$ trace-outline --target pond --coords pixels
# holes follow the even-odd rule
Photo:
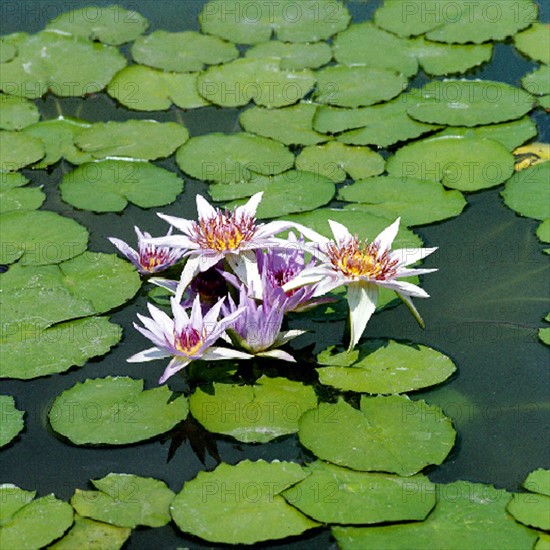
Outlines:
[[[431,298],[415,302],[427,326],[423,331],[403,305],[383,309],[370,319],[363,338],[391,339],[428,346],[450,357],[458,371],[443,384],[409,393],[411,398],[440,406],[457,431],[455,446],[442,464],[422,470],[432,482],[446,484],[460,480],[493,485],[498,489],[518,492],[529,471],[548,467],[548,390],[550,386],[548,349],[538,337],[549,309],[550,272],[545,247],[535,235],[540,220],[519,216],[502,201],[503,185],[464,193],[467,203],[460,216],[412,227],[427,247],[439,247],[421,266],[439,270],[424,277],[421,284]],[[131,445],[109,446],[75,445],[54,431],[47,416],[59,394],[90,378],[125,376],[145,381],[145,389],[156,388],[166,362],[127,363],[125,359],[149,346],[147,340],[132,327],[139,313],[146,314],[151,284],[143,284],[136,296],[108,313],[110,320],[123,328],[122,340],[106,354],[62,373],[25,380],[3,377],[1,394],[14,396],[17,408],[25,412],[25,428],[11,443],[0,450],[1,480],[42,496],[52,493],[67,502],[77,489],[93,489],[89,480],[102,478],[112,472],[161,479],[176,493],[200,472],[214,469],[218,463],[236,464],[243,460],[281,460],[306,464],[317,458],[292,434],[259,444],[241,443],[230,437],[210,433],[192,420],[150,440]],[[89,232],[88,250],[111,254],[116,251],[107,238],[116,237],[135,245],[134,225],[155,235],[165,235],[167,226],[155,212],[195,220],[195,195],[207,196],[211,186],[185,174],[172,155],[153,164],[176,174],[185,181],[184,191],[166,206],[143,209],[131,203],[119,212],[98,213],[74,207],[62,198],[59,184],[75,167],[64,159],[44,169],[23,168],[33,187],[42,186],[46,199],[40,209],[56,212],[83,225]],[[59,97],[50,93],[34,99],[43,121],[62,116],[78,118],[92,123],[133,119],[183,123],[192,138],[219,132],[230,134],[240,132],[239,116],[253,106],[208,106],[192,109],[172,107],[152,111],[130,110],[102,91],[81,97]],[[329,346],[342,344],[347,338],[346,319],[337,313],[308,319],[309,332],[286,348],[300,359],[296,365],[258,360],[243,373],[254,381],[261,372],[311,384],[317,377],[312,367],[316,355]],[[39,33],[50,20],[67,11],[87,6],[101,11],[111,2],[31,1],[3,3],[0,10],[3,32]],[[199,30],[197,19],[206,1],[144,0],[119,2],[125,9],[136,10],[149,21],[148,32]],[[497,81],[521,88],[521,79],[540,65],[517,51],[511,38],[495,42],[491,60],[453,77]],[[182,533],[172,521],[161,528],[135,528],[123,548],[211,548],[211,543]],[[267,548],[338,548],[326,526],[289,539],[258,544]],[[188,375],[174,377],[167,384],[173,391],[189,394],[198,379],[206,383],[223,379],[223,369],[204,376],[195,364]],[[370,21],[382,1],[344,2],[354,23]],[[539,132],[531,141],[549,142],[548,114],[540,107],[529,113]],[[410,86],[418,89],[435,79],[420,70],[409,79]],[[400,142],[377,150],[386,160],[404,145]],[[315,385],[325,400],[334,400],[338,390]],[[540,4],[539,21],[550,21],[550,5]],[[358,407],[359,394],[343,392],[349,402]],[[347,203],[334,197],[329,205],[340,208]],[[130,59],[129,43],[118,47]],[[106,283],[102,293],[117,292]],[[349,176],[337,189],[353,183]],[[291,322],[301,327],[298,313]],[[292,146],[291,151],[298,154],[301,147]]]

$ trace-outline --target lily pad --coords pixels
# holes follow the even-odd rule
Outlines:
[[[2,510],[0,518],[2,549],[32,550],[44,547],[61,536],[73,524],[73,509],[68,503],[60,501],[52,494],[33,500],[35,493],[26,491],[10,484],[0,485],[0,496],[2,504]]]
[[[520,215],[540,220],[544,220],[550,217],[550,187],[547,185],[550,180],[550,162],[547,161],[517,172],[506,182],[505,187],[501,194],[506,205]]]
[[[519,33],[514,36],[514,42],[516,49],[530,58],[546,64],[550,64],[550,34],[548,30],[548,25],[540,22],[534,22],[529,28]]]
[[[311,475],[282,493],[288,502],[313,519],[322,523],[351,524],[365,524],[404,521],[419,521],[424,519],[435,505],[435,485],[426,477],[422,475],[403,477],[379,473],[358,472],[319,461],[308,465],[307,470]]]
[[[340,189],[338,199],[358,204],[348,205],[343,208],[362,211],[387,218],[392,221],[400,216],[404,225],[409,226],[422,225],[457,216],[461,213],[467,203],[461,192],[454,190],[448,191],[438,182],[388,176],[381,176],[361,180]]]
[[[21,188],[29,183],[29,180],[19,173],[13,172],[7,173],[0,173],[0,213],[4,213],[17,210],[36,210],[41,206],[45,199],[45,195],[41,189],[37,187],[27,188]]]
[[[284,378],[270,378],[263,376],[252,386],[244,386],[214,383],[214,394],[206,393],[199,388],[189,397],[190,412],[208,431],[227,435],[246,443],[264,443],[281,436],[296,432],[298,428],[298,420],[304,412],[317,406],[317,397],[312,387]]]
[[[2,130],[0,133],[0,148],[2,151],[2,157],[0,161],[0,171],[7,172],[16,171],[24,167],[34,163],[41,159],[45,153],[44,146],[40,140],[20,132]]]
[[[286,145],[312,145],[328,141],[331,138],[316,131],[312,128],[314,116],[317,110],[317,105],[313,103],[301,102],[295,105],[278,109],[269,109],[261,107],[254,107],[246,110],[239,116],[239,121],[244,130],[251,133],[279,141]]]
[[[410,116],[422,122],[455,126],[477,126],[502,122],[519,118],[531,110],[534,105],[534,97],[525,91],[500,82],[480,80],[446,80],[444,81],[434,81],[427,84],[421,89],[421,97],[417,103],[409,107],[407,111]]]
[[[344,391],[351,391],[374,394],[396,394],[428,387],[443,382],[455,372],[456,367],[448,357],[428,347],[420,345],[405,345],[392,340],[370,340],[361,344],[351,352],[335,353],[332,347],[320,353],[317,358],[318,363],[325,366],[316,369],[318,373],[321,384],[329,385]]]
[[[0,448],[11,442],[24,428],[24,421],[23,419],[25,412],[16,408],[15,403],[15,399],[9,395],[0,395],[0,416],[1,420],[0,439]],[[3,376],[4,365],[2,367],[2,374]]]
[[[270,57],[266,58],[241,58],[222,65],[210,67],[200,74],[197,83],[197,88],[201,96],[210,102],[225,107],[234,107],[243,106],[252,101],[258,105],[272,108],[286,106],[296,103],[306,95],[313,87],[316,80],[314,74],[309,70],[293,71],[281,69],[282,60],[277,58]]]
[[[6,41],[2,38],[0,38],[0,63],[5,63],[9,61],[14,58],[17,54],[17,49],[15,45],[10,43]]]
[[[318,408],[307,411],[300,417],[298,434],[301,443],[318,457],[329,462],[357,470],[387,472],[407,476],[415,474],[430,464],[441,464],[453,447],[456,434],[450,421],[438,406],[432,406],[423,401],[411,401],[407,396],[363,397],[361,399],[361,410],[357,410],[340,398],[337,404],[321,403]]]
[[[366,106],[392,99],[406,89],[408,80],[405,75],[386,69],[372,68],[360,65],[350,67],[341,65],[337,65],[316,71],[317,81],[317,89],[313,95],[317,102],[346,107],[353,107]]]
[[[541,65],[539,68],[523,77],[521,81],[523,88],[527,90],[530,94],[537,95],[545,95],[550,94],[550,67],[547,65]]]
[[[294,155],[282,144],[273,140],[245,133],[228,134],[216,133],[192,138],[176,152],[176,162],[183,171],[195,179],[225,183],[248,181],[254,178],[257,174],[268,175],[278,174],[287,170],[294,165]]]
[[[123,122],[110,121],[105,123],[97,123],[79,133],[75,139],[76,145],[82,150],[99,159],[110,157],[128,157],[141,160],[152,160],[169,156],[189,138],[189,132],[183,125],[172,122],[160,123],[153,120],[130,120]]]
[[[194,72],[201,71],[205,65],[215,65],[228,62],[238,57],[239,53],[235,45],[214,36],[205,35],[194,31],[179,32],[175,33],[162,30],[157,30],[150,34],[137,38],[131,49],[132,56],[136,63],[149,66],[167,71],[182,72]]]
[[[107,93],[129,109],[141,111],[156,111],[167,110],[174,104],[183,109],[192,109],[202,107],[210,104],[197,92],[197,85],[198,73],[176,73],[166,72],[139,65],[132,65],[118,72],[107,87]]]
[[[88,379],[65,391],[56,398],[49,413],[50,422],[53,429],[77,445],[122,445],[143,441],[164,433],[186,418],[188,413],[188,404],[184,395],[171,400],[172,394],[166,385],[149,390],[143,390],[143,380],[137,380],[127,377],[108,377],[101,379]]]
[[[289,0],[282,0],[276,4],[268,0],[262,0],[252,3],[242,0],[211,0],[204,5],[199,17],[200,28],[204,33],[211,34],[242,44],[255,44],[268,41],[274,33],[279,40],[289,42],[315,42],[324,40],[347,27],[351,16],[344,4],[337,0],[319,0],[314,3],[302,3]]]
[[[550,530],[550,496],[534,493],[518,493],[514,494],[507,508],[508,512],[518,521],[529,526],[546,531]]]
[[[54,263],[58,263],[82,253],[86,249],[88,238],[88,233],[86,229],[74,220],[49,211],[15,211],[3,214],[1,222],[0,253],[0,264],[10,264],[16,261],[21,265],[44,265]]]
[[[539,240],[544,243],[550,243],[550,219],[546,219],[537,227],[536,234]]]
[[[284,70],[299,70],[311,68],[318,68],[330,62],[332,58],[332,51],[330,46],[326,42],[303,43],[291,43],[272,40],[258,44],[248,49],[245,53],[246,58],[262,58],[273,57],[281,59],[280,68]]]
[[[541,468],[529,473],[523,485],[527,490],[533,493],[537,493],[543,495],[550,496],[550,470]],[[546,318],[550,323],[550,313]]]
[[[170,514],[169,507],[175,495],[162,480],[140,477],[135,475],[110,473],[104,478],[91,481],[98,491],[84,491],[77,489],[71,499],[71,503],[75,510],[82,516],[121,527],[134,528],[138,526],[161,527],[167,524],[170,520]]]
[[[420,548],[428,550],[449,550],[456,549],[458,544],[461,550],[478,550],[482,548],[506,550],[528,549],[532,548],[537,536],[535,532],[515,522],[505,510],[510,494],[503,490],[498,490],[489,485],[476,484],[465,481],[459,481],[446,485],[436,485],[437,504],[429,516],[422,522],[413,522],[404,524],[369,527],[346,527],[336,526],[332,528],[332,533],[343,550],[361,550],[365,548],[390,548],[398,550],[407,550],[411,548]]]
[[[77,208],[99,212],[121,212],[130,202],[142,208],[161,206],[172,203],[183,190],[184,182],[174,173],[150,163],[143,161],[112,160],[108,159],[84,164],[79,166],[75,170],[64,175],[59,187],[64,201]]]
[[[295,164],[299,170],[308,171],[325,176],[337,183],[343,182],[347,176],[355,180],[378,175],[384,171],[385,161],[382,156],[366,147],[344,145],[335,141],[322,145],[306,146],[296,158]]]
[[[0,87],[4,92],[29,98],[39,98],[49,91],[58,96],[80,96],[100,92],[111,80],[116,73],[126,65],[126,59],[116,48],[98,43],[93,43],[88,40],[52,31],[44,31],[33,35],[29,35],[26,40],[18,45],[18,56],[3,65],[0,80]]]
[[[73,550],[77,548],[94,548],[94,550],[119,550],[131,534],[131,529],[119,527],[112,525],[92,520],[75,514],[75,518],[74,523],[70,530],[58,541],[49,547],[52,550]]]
[[[455,136],[446,136],[425,139],[405,146],[398,150],[393,157],[389,158],[386,165],[387,172],[392,176],[438,181],[442,182],[445,186],[463,191],[474,191],[496,186],[507,180],[514,171],[514,157],[503,145],[493,140]]]
[[[25,98],[21,97],[4,94],[0,94],[0,128],[4,130],[20,130],[25,127],[35,123],[39,120],[40,114],[35,104]]]
[[[273,461],[271,464],[261,460],[254,462],[246,460],[235,465],[221,464],[212,472],[200,472],[196,478],[185,483],[181,492],[175,497],[171,507],[172,517],[180,530],[211,542],[233,544],[252,544],[267,540],[280,539],[299,534],[319,525],[288,504],[280,493],[305,478],[307,474],[298,463]]]
[[[46,29],[70,34],[113,45],[119,45],[134,40],[148,28],[148,21],[136,11],[126,9],[119,5],[103,6],[89,5],[81,9],[68,11],[57,16],[47,24]]]

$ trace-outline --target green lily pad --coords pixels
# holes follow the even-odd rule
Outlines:
[[[359,65],[350,67],[341,65],[336,65],[316,71],[317,81],[317,89],[313,95],[317,102],[346,107],[352,107],[367,106],[394,98],[407,88],[407,79],[404,75],[385,69],[373,68]]]
[[[0,485],[0,496],[2,504],[2,512],[0,517],[2,548],[7,550],[11,549],[24,550],[33,550],[44,547],[61,536],[73,524],[73,509],[68,503],[57,500],[53,494],[33,500],[35,493],[26,491],[10,484]]]
[[[387,160],[386,167],[388,173],[393,176],[426,180],[440,181],[447,187],[465,191],[474,191],[496,186],[507,180],[514,171],[514,157],[503,145],[493,140],[455,136],[446,136],[425,139],[403,147]]]
[[[266,58],[241,58],[222,65],[210,67],[200,74],[197,83],[197,88],[201,96],[210,102],[225,107],[232,107],[243,106],[252,101],[258,105],[272,108],[286,106],[296,103],[306,95],[313,87],[316,80],[314,74],[309,70],[293,71],[281,69],[282,60],[277,58],[270,57]]]
[[[4,213],[17,210],[36,210],[41,206],[45,199],[45,195],[41,189],[37,187],[29,188],[21,188],[29,183],[29,180],[19,173],[15,172],[9,172],[7,173],[0,173],[0,213]]]
[[[264,540],[280,539],[299,534],[319,525],[288,504],[280,493],[306,477],[307,473],[296,463],[275,461],[270,464],[262,460],[254,462],[246,460],[235,465],[221,464],[212,472],[200,472],[196,478],[185,483],[181,492],[176,495],[171,507],[172,517],[180,530],[211,542],[233,544],[253,544]]]
[[[335,353],[332,347],[320,353],[317,358],[318,363],[325,366],[316,369],[321,383],[332,386],[344,391],[351,391],[374,394],[396,394],[425,388],[443,382],[455,372],[456,368],[451,359],[437,351],[423,345],[406,345],[390,340],[370,340],[364,342],[351,352]]]
[[[0,38],[0,63],[5,63],[13,59],[17,54],[17,47],[13,44],[6,41],[2,38]],[[15,33],[18,34],[20,33]]]
[[[240,44],[255,44],[268,41],[274,33],[278,40],[289,42],[315,42],[324,40],[347,27],[351,16],[344,4],[337,0],[319,0],[312,4],[282,0],[276,4],[268,0],[260,0],[251,4],[245,0],[211,0],[204,5],[198,18],[203,33],[212,34]]]
[[[428,550],[452,550],[458,547],[462,550],[478,550],[482,548],[504,550],[531,549],[537,536],[535,532],[515,522],[505,510],[510,494],[503,490],[498,490],[489,485],[476,484],[465,481],[459,481],[449,484],[436,486],[437,504],[429,516],[422,522],[413,522],[404,524],[369,527],[346,527],[336,526],[332,528],[332,533],[342,550],[361,550],[367,548],[390,548],[398,550],[408,550],[412,548],[420,548]]]
[[[294,165],[294,156],[287,147],[273,140],[245,133],[228,134],[216,133],[192,138],[177,150],[176,157],[176,162],[183,171],[195,179],[225,183],[248,181],[252,180],[257,174],[266,175],[278,174],[287,170]]]
[[[304,43],[291,43],[272,40],[258,44],[248,49],[245,53],[246,58],[265,58],[270,57],[281,58],[280,68],[284,70],[299,70],[311,68],[318,68],[330,62],[332,58],[332,51],[330,46],[326,42]]]
[[[305,147],[296,158],[295,164],[298,169],[326,176],[337,183],[343,182],[347,176],[355,180],[378,175],[384,171],[385,161],[382,156],[366,147],[344,145],[335,141],[324,144]]]
[[[135,10],[127,10],[120,5],[102,6],[89,5],[81,9],[68,11],[57,16],[47,24],[46,29],[66,33],[113,45],[119,45],[134,40],[148,28],[148,21]]]
[[[421,89],[421,96],[418,102],[410,106],[407,111],[410,116],[422,122],[455,126],[476,126],[496,123],[519,118],[532,109],[534,105],[534,97],[525,91],[500,82],[477,80],[446,80],[444,81],[434,81],[427,84]]]
[[[388,176],[379,176],[358,181],[339,190],[338,199],[358,204],[348,205],[343,208],[357,210],[388,218],[393,221],[398,217],[402,218],[402,223],[407,226],[422,225],[458,216],[467,204],[461,192],[454,190],[448,191],[438,182]]]
[[[550,496],[550,470],[541,468],[536,470],[529,473],[523,485],[527,490],[533,493],[537,493],[543,495]],[[547,317],[547,320],[550,321],[550,313]]]
[[[198,73],[170,73],[139,65],[132,65],[118,72],[107,87],[107,93],[129,109],[141,111],[156,111],[167,110],[174,104],[183,109],[192,109],[202,107],[210,104],[197,92],[197,85]]]
[[[39,120],[40,116],[39,110],[34,103],[22,97],[3,94],[0,94],[0,128],[4,130],[20,130],[25,127],[35,123]]]
[[[239,53],[234,44],[220,39],[214,36],[205,35],[194,31],[178,32],[169,32],[162,30],[157,30],[150,34],[137,38],[131,49],[132,56],[136,63],[149,66],[167,71],[182,72],[194,72],[201,71],[205,65],[215,65],[228,62],[238,57]]]
[[[536,544],[534,545],[533,550],[550,550],[550,534],[544,533],[540,533],[539,537],[537,540]]]
[[[548,112],[550,112],[550,94],[537,98],[537,106],[538,106],[544,109]]]
[[[241,113],[239,121],[244,130],[251,133],[279,141],[286,145],[312,145],[328,141],[331,138],[316,131],[312,128],[314,116],[317,110],[317,104],[301,102],[295,105],[278,109],[269,109],[261,107],[250,108]]]
[[[507,508],[508,512],[519,522],[532,527],[546,531],[550,530],[550,496],[534,493],[518,493],[514,494]]]
[[[99,212],[121,212],[130,202],[142,208],[161,206],[172,203],[183,190],[184,182],[174,173],[145,161],[110,160],[111,159],[82,164],[74,170],[64,175],[59,187],[64,201],[77,208]]]
[[[547,65],[541,65],[539,68],[523,77],[521,81],[523,88],[527,90],[530,94],[537,95],[542,95],[542,96],[550,94],[550,67]]]
[[[361,410],[357,410],[340,398],[337,404],[321,403],[318,408],[307,411],[300,417],[298,434],[301,443],[318,457],[332,463],[358,470],[387,472],[407,476],[415,474],[430,464],[441,464],[453,447],[456,434],[450,421],[438,406],[432,406],[423,401],[411,401],[407,396],[363,397],[361,399]]]
[[[0,395],[0,416],[1,420],[0,439],[0,448],[11,442],[24,428],[24,421],[23,419],[25,412],[16,408],[15,403],[15,399],[9,395]],[[3,375],[4,366],[2,368],[2,373]]]
[[[94,550],[119,550],[131,534],[131,529],[127,528],[119,527],[105,523],[95,521],[75,514],[74,524],[68,532],[58,541],[49,547],[52,550],[73,550],[77,548],[94,548]]]
[[[550,218],[550,190],[548,183],[550,176],[550,161],[536,164],[524,170],[519,171],[513,174],[506,182],[505,187],[501,194],[507,206],[522,216],[543,220]]]
[[[519,33],[514,36],[514,42],[516,49],[530,58],[546,64],[550,64],[550,35],[548,31],[548,25],[540,22],[534,22],[529,28]]]
[[[128,157],[141,160],[152,160],[169,156],[189,138],[189,132],[183,125],[172,122],[160,123],[153,120],[130,120],[123,122],[110,121],[105,123],[97,123],[79,133],[75,140],[76,145],[82,150],[99,159],[107,157]]]
[[[81,96],[102,91],[116,73],[126,65],[126,59],[116,48],[98,43],[93,43],[88,40],[52,31],[45,31],[30,36],[18,46],[18,55],[8,63],[3,64],[0,79],[0,87],[4,92],[29,98],[39,98],[49,91],[58,96]]]
[[[550,327],[546,327],[544,328],[540,328],[538,331],[538,335],[540,340],[545,344],[549,346],[550,346]]]
[[[50,424],[56,432],[66,437],[75,445],[121,445],[144,441],[168,431],[188,416],[188,403],[184,395],[171,400],[172,394],[166,385],[143,391],[143,380],[137,380],[127,377],[108,377],[101,379],[88,379],[65,391],[56,398],[49,413]]]
[[[537,227],[536,234],[539,240],[544,243],[550,243],[550,219],[546,219]]]
[[[140,477],[135,475],[110,473],[104,478],[91,481],[98,491],[84,491],[77,489],[71,499],[71,503],[75,510],[82,516],[121,527],[134,528],[138,526],[161,527],[167,524],[170,520],[170,514],[169,507],[175,495],[162,480]]]
[[[317,407],[317,398],[312,386],[306,386],[300,383],[282,378],[270,378],[263,376],[252,386],[242,386],[214,383],[214,394],[206,393],[199,388],[189,397],[190,412],[208,431],[227,435],[246,443],[264,443],[281,436],[296,432],[298,428],[298,420],[304,411]]]
[[[41,159],[45,153],[44,146],[40,140],[20,132],[2,130],[0,133],[0,148],[2,151],[2,157],[0,161],[0,171],[8,172],[15,171],[34,163]]]
[[[351,524],[365,524],[404,521],[419,521],[424,519],[435,505],[435,485],[430,482],[428,478],[422,475],[403,477],[379,473],[358,472],[330,464],[317,461],[307,466],[308,477],[283,492],[283,496],[288,502],[313,519],[322,523]]]
[[[62,323],[45,329],[29,323],[11,323],[1,331],[2,339],[2,366],[1,377],[27,380],[65,371],[74,366],[83,366],[90,358],[103,355],[122,338],[122,327],[112,323],[105,317],[89,317]]]
[[[58,263],[81,253],[86,249],[89,234],[85,228],[73,220],[48,211],[15,211],[2,214],[0,244],[0,264],[10,264],[18,260],[20,265],[44,265],[54,263]]]

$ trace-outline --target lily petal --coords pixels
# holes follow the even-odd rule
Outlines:
[[[258,192],[251,197],[244,205],[235,208],[235,216],[241,217],[242,216],[246,216],[255,217],[256,211],[258,206],[261,201],[264,192]]]
[[[353,238],[353,236],[345,226],[340,223],[333,220],[328,220],[328,221],[336,242],[338,243],[347,241]]]
[[[159,380],[159,384],[163,384],[166,380],[187,366],[191,361],[190,359],[182,359],[179,357],[174,357],[170,362],[166,368],[163,374]]]
[[[273,349],[271,350],[263,351],[256,354],[256,356],[272,358],[294,363],[297,361],[290,354],[282,350],[278,349]]]
[[[391,257],[399,260],[400,265],[409,265],[415,263],[420,260],[426,257],[438,249],[436,246],[431,248],[406,248],[394,250],[391,253]]]
[[[202,195],[196,195],[196,201],[198,216],[199,219],[207,219],[215,217],[217,213],[216,209],[211,205],[208,202]]]
[[[373,242],[375,242],[379,245],[381,254],[385,251],[390,250],[392,244],[399,230],[400,218],[397,218],[391,225],[386,228],[375,238]]]
[[[354,282],[349,284],[347,297],[350,310],[350,321],[351,337],[348,352],[352,350],[358,342],[362,335],[370,318],[375,311],[378,299],[378,287],[369,283],[361,282]]]
[[[127,358],[127,362],[140,362],[151,361],[164,358],[170,356],[170,354],[156,347],[153,347],[142,351]]]

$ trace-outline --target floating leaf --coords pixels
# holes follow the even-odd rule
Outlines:
[[[466,201],[459,191],[448,191],[438,182],[388,176],[381,176],[361,180],[340,189],[338,199],[359,204],[346,206],[345,209],[357,210],[388,218],[393,221],[398,217],[402,218],[402,223],[407,226],[421,225],[453,217],[458,216],[466,205]]]
[[[235,465],[221,464],[212,472],[200,472],[196,478],[185,483],[181,492],[175,497],[171,507],[172,517],[180,530],[211,542],[233,544],[253,544],[257,542],[297,535],[319,525],[285,502],[280,493],[305,478],[307,474],[298,463],[273,461],[271,464],[261,460],[254,462],[246,460]]]
[[[252,386],[244,386],[214,383],[214,394],[206,393],[199,388],[189,397],[190,412],[208,431],[227,435],[246,443],[264,443],[281,436],[296,432],[298,428],[298,420],[304,412],[317,406],[316,394],[312,387],[283,378],[270,378],[263,376]]]
[[[320,353],[317,358],[319,365],[327,365],[316,369],[321,383],[332,386],[344,391],[351,391],[374,394],[394,394],[417,390],[441,383],[451,376],[457,368],[448,357],[428,347],[420,345],[406,345],[390,340],[369,340],[364,342],[351,352],[335,353],[332,347]]]
[[[304,97],[313,87],[315,83],[315,76],[310,70],[294,71],[285,70],[281,69],[282,59],[271,58],[241,58],[223,65],[210,67],[199,75],[197,86],[200,95],[212,103],[225,107],[232,107],[243,106],[253,101],[258,105],[272,108],[290,105],[295,103]]]
[[[98,491],[84,491],[77,489],[71,500],[71,504],[80,515],[121,527],[134,528],[138,526],[161,527],[167,524],[170,520],[170,514],[169,507],[175,495],[162,480],[140,477],[135,475],[110,473],[104,478],[91,481]]]
[[[540,533],[539,538],[538,538],[536,543],[533,548],[535,550],[550,550],[550,535],[546,533]]]
[[[313,96],[318,102],[345,107],[353,107],[366,106],[392,99],[401,93],[407,87],[407,79],[404,75],[385,69],[372,68],[365,66],[347,66],[337,65],[316,71],[317,81],[317,89]]]
[[[514,42],[515,46],[519,51],[532,59],[539,61],[547,65],[550,64],[550,34],[548,31],[548,25],[538,22],[534,22],[529,28],[519,33],[514,36]]]
[[[101,6],[90,5],[81,9],[68,11],[57,16],[47,24],[46,29],[75,35],[81,37],[99,41],[107,44],[118,45],[134,40],[148,28],[148,21],[136,11],[126,9],[119,5]]]
[[[273,140],[245,133],[228,134],[216,133],[192,138],[179,149],[176,154],[176,162],[183,171],[195,179],[225,183],[247,181],[253,179],[257,174],[268,175],[278,174],[292,167],[294,163],[294,156],[284,145]]]
[[[8,63],[3,64],[0,80],[0,87],[4,92],[29,98],[39,98],[49,91],[58,96],[81,96],[101,91],[111,80],[116,73],[126,65],[126,58],[115,48],[76,37],[52,31],[44,31],[30,36],[18,45],[18,55]]]
[[[99,159],[107,157],[128,157],[143,160],[152,160],[169,156],[189,138],[189,133],[183,125],[172,122],[160,123],[153,120],[130,120],[123,122],[110,121],[105,123],[97,123],[79,133],[75,140],[76,145],[86,152]]]
[[[539,68],[523,77],[521,81],[523,88],[527,90],[530,94],[537,95],[545,95],[550,94],[550,67],[547,65],[541,65]]]
[[[488,139],[469,138],[458,136],[444,136],[431,138],[415,142],[398,150],[393,157],[389,158],[386,165],[387,172],[393,176],[437,181],[441,181],[445,186],[463,191],[474,191],[496,186],[505,181],[514,172],[514,157],[501,143]]]
[[[543,495],[550,496],[550,470],[546,469],[540,468],[529,473],[523,484],[526,489],[531,492]],[[545,320],[550,321],[550,313]]]
[[[41,206],[45,199],[45,195],[41,189],[37,187],[29,188],[20,188],[28,184],[29,180],[19,173],[13,172],[0,173],[0,213],[18,210],[35,210]]]
[[[16,171],[41,159],[45,153],[44,147],[41,141],[33,137],[20,132],[12,131],[0,131],[0,148],[2,151],[2,157],[0,161],[0,170],[5,172]]]
[[[0,534],[1,532],[2,549],[32,550],[44,547],[61,536],[73,524],[73,510],[70,505],[55,498],[53,494],[33,500],[35,493],[26,491],[10,484],[0,485],[0,496],[2,504],[1,523]]]
[[[518,521],[529,526],[546,531],[550,530],[550,496],[541,494],[528,492],[529,493],[520,493],[514,494],[507,508],[508,512]]]
[[[18,260],[20,265],[44,265],[54,263],[58,263],[81,253],[86,249],[89,234],[85,228],[73,220],[48,211],[14,211],[2,215],[2,234],[0,238],[0,264],[10,264]]]
[[[506,181],[505,187],[501,194],[507,206],[521,215],[540,220],[544,220],[550,217],[550,187],[547,185],[550,180],[550,162],[546,161],[515,173],[511,178]]]
[[[515,522],[505,510],[510,494],[503,490],[498,490],[489,485],[476,484],[465,481],[458,481],[447,485],[436,485],[437,504],[429,516],[422,522],[415,522],[403,524],[371,527],[332,527],[332,533],[343,550],[371,548],[391,548],[397,550],[407,550],[411,548],[420,548],[428,550],[449,550],[459,548],[466,550],[477,550],[483,548],[504,550],[531,549],[537,534]]]
[[[427,84],[421,89],[421,97],[417,103],[409,106],[407,111],[410,116],[422,122],[455,126],[476,126],[496,123],[519,118],[525,114],[533,108],[534,99],[532,95],[523,90],[499,82],[479,80],[446,80],[444,81],[434,81]]]
[[[14,397],[7,395],[0,395],[0,417],[1,421],[0,438],[0,448],[6,445],[16,437],[18,433],[22,431],[24,427],[24,421],[23,419],[25,412],[16,408]],[[2,369],[2,377],[4,374],[4,363]],[[4,506],[4,501],[1,502]]]
[[[0,128],[6,130],[20,130],[25,127],[37,122],[40,118],[40,114],[35,104],[25,98],[3,94],[0,94]]]
[[[366,147],[350,146],[335,141],[322,145],[316,145],[305,147],[297,157],[295,164],[298,169],[323,175],[338,183],[344,181],[347,173],[351,179],[359,179],[377,175],[384,171],[385,160],[382,156]]]
[[[132,56],[138,64],[146,65],[166,71],[183,72],[194,72],[201,71],[205,65],[215,65],[228,62],[238,57],[239,53],[234,44],[220,39],[214,36],[205,35],[194,31],[179,32],[175,33],[162,30],[157,30],[150,34],[137,38],[131,49]]]
[[[101,379],[89,379],[70,388],[56,398],[49,413],[50,422],[53,429],[77,445],[92,445],[97,444],[122,445],[146,440],[168,431],[188,416],[188,403],[183,395],[172,400],[172,393],[166,385],[149,390],[143,390],[143,380],[137,380],[127,377],[108,377]]]
[[[550,143],[530,142],[532,143],[516,148],[513,152],[515,159],[515,170],[520,171],[540,163],[543,163],[550,160]]]
[[[347,27],[350,17],[348,10],[342,2],[335,0],[319,0],[312,4],[283,0],[275,4],[269,0],[260,0],[252,4],[244,0],[210,0],[204,6],[198,18],[203,33],[212,34],[242,44],[255,44],[268,41],[274,33],[279,40],[289,42],[315,42],[326,39]]]
[[[85,518],[75,514],[75,520],[73,525],[64,537],[48,548],[52,550],[74,550],[78,548],[92,548],[95,550],[119,550],[131,534],[131,529],[119,527]]]
[[[197,87],[198,73],[184,73],[184,74],[165,72],[139,65],[132,65],[118,72],[107,87],[107,93],[129,109],[145,111],[167,110],[174,104],[183,109],[193,109],[208,105],[207,101],[198,94]]]
[[[435,505],[435,487],[427,477],[420,475],[408,477],[401,477],[379,473],[368,473],[354,471],[318,461],[308,465],[307,470],[311,474],[306,478],[282,493],[288,502],[313,519],[322,523],[351,524],[363,524],[423,520]]]
[[[313,130],[312,126],[317,107],[314,103],[302,102],[295,105],[278,109],[269,109],[261,107],[250,108],[242,112],[238,120],[245,131],[258,135],[274,139],[288,145],[311,145],[328,141],[329,137]]]
[[[14,58],[17,54],[17,49],[15,45],[10,43],[6,41],[2,38],[0,38],[0,63],[5,63],[9,61]],[[15,34],[20,34],[19,32]]]
[[[415,474],[430,464],[441,464],[453,447],[456,434],[450,421],[438,406],[432,406],[423,401],[411,401],[407,396],[368,397],[362,396],[361,401],[361,411],[357,410],[340,398],[337,404],[321,403],[318,408],[307,411],[300,417],[298,434],[301,443],[321,459],[357,470],[390,472],[406,476]]]
[[[79,166],[75,170],[64,175],[59,187],[64,201],[77,208],[99,212],[118,212],[123,210],[130,202],[142,208],[161,206],[172,203],[183,190],[184,182],[174,173],[145,161],[136,161],[114,160],[109,159],[84,164]]]
[[[549,346],[550,346],[550,327],[546,327],[544,328],[540,328],[538,331],[538,335],[540,340],[545,344]]]
[[[122,327],[112,323],[105,317],[89,317],[63,323],[44,329],[37,325],[26,323],[10,323],[1,330],[2,340],[2,366],[1,377],[27,380],[65,371],[74,366],[83,366],[90,358],[103,355],[113,346],[119,342],[122,336]]]
[[[539,240],[544,243],[550,243],[550,219],[546,219],[539,225],[536,231],[536,234]]]
[[[281,58],[280,68],[284,70],[299,70],[311,68],[317,68],[330,62],[332,58],[332,51],[330,46],[326,42],[304,43],[290,43],[271,40],[271,41],[260,43],[248,49],[244,55],[248,58],[266,58],[270,57]]]

